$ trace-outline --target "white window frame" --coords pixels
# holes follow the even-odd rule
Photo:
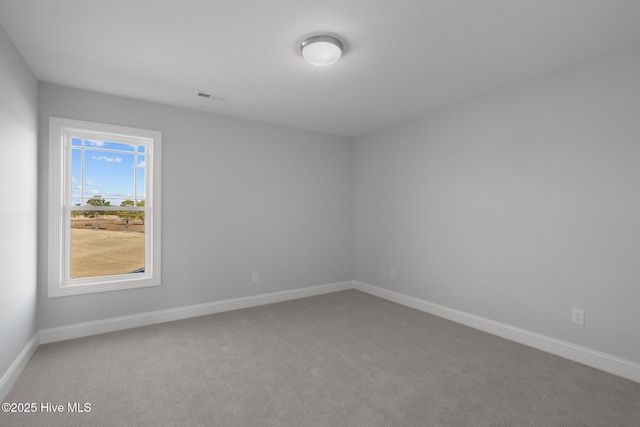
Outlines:
[[[48,243],[48,298],[155,286],[161,285],[160,201],[162,132],[158,131],[53,117],[49,117],[49,206]],[[141,273],[71,279],[69,266],[70,252],[70,219],[71,211],[80,209],[71,203],[71,137],[80,136],[85,138],[89,136],[112,139],[116,142],[128,142],[145,146],[145,271]],[[101,211],[119,211],[127,209],[120,206],[100,206]]]

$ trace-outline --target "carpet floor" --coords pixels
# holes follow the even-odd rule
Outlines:
[[[354,290],[340,292],[61,342],[41,345],[6,398],[6,402],[36,403],[36,413],[0,413],[0,426],[290,426],[294,427],[315,426],[640,426],[640,384]],[[83,409],[90,403],[90,412],[69,412],[69,404]],[[63,411],[52,412],[56,405],[63,405]]]

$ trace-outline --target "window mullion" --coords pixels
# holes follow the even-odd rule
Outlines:
[[[84,193],[84,181],[85,183],[84,174],[84,169],[85,149],[85,145],[84,147],[85,140],[81,138],[81,166],[80,164],[81,172],[81,194],[80,205],[84,205],[85,200]]]
[[[137,179],[138,159],[138,147],[136,144],[134,151],[134,160],[133,164],[134,168],[134,206],[138,206],[137,187]]]

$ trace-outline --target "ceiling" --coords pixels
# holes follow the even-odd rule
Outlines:
[[[35,74],[41,81],[227,115],[350,137],[359,136],[426,113],[459,100],[548,73],[610,52],[640,47],[640,0],[283,0],[0,0],[0,23]],[[315,67],[302,60],[298,46],[308,36],[322,33],[340,37],[346,47],[343,58],[331,67]],[[197,91],[209,93],[219,98],[206,99],[195,96]]]

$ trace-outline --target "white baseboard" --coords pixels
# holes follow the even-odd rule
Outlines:
[[[526,330],[440,305],[354,280],[354,288],[369,294],[453,321],[513,341],[589,366],[635,381],[640,383],[640,364],[611,355]]]
[[[4,402],[10,390],[39,346],[39,335],[37,332],[30,340],[22,351],[9,368],[4,374],[0,380],[0,402]]]
[[[291,290],[270,293],[188,306],[113,318],[40,330],[40,343],[43,344],[88,336],[149,325],[218,313],[228,311],[313,296],[350,289],[354,286],[352,281],[346,281]]]

